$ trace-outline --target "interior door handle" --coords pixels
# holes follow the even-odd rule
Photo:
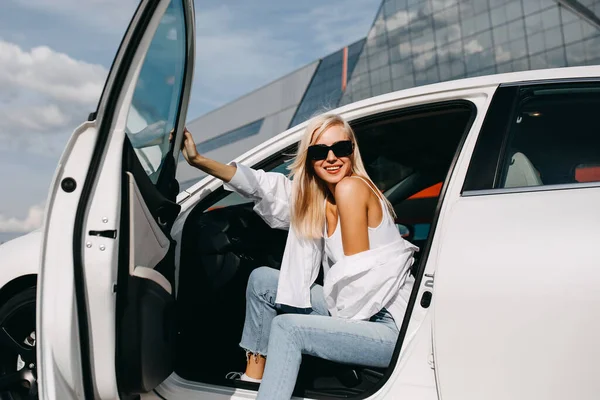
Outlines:
[[[172,223],[173,223],[179,212],[180,207],[165,207],[163,206],[157,210],[156,214],[156,221],[161,228],[168,227]]]

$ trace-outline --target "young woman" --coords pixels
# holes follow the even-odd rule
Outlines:
[[[246,317],[240,345],[247,353],[247,366],[241,380],[260,383],[258,399],[291,399],[303,353],[338,362],[377,367],[388,367],[414,280],[409,273],[416,247],[402,239],[394,222],[394,209],[369,178],[363,164],[353,131],[347,122],[338,115],[326,114],[311,119],[301,141],[288,179],[282,174],[255,170],[240,164],[225,165],[198,154],[191,135],[186,129],[182,150],[188,163],[224,181],[226,188],[254,201],[254,209],[271,227],[290,230],[280,271],[266,267],[256,268],[249,277],[246,296]],[[324,286],[314,284],[321,266],[324,270]]]

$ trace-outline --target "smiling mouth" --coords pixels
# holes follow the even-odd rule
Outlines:
[[[327,167],[323,167],[327,173],[331,175],[335,175],[339,174],[342,169],[342,166],[340,165],[334,165],[336,166]]]

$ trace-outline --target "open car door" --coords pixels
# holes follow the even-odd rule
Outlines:
[[[74,132],[59,163],[49,195],[45,221],[41,271],[39,280],[37,317],[39,394],[42,399],[114,399],[151,391],[173,372],[175,330],[174,298],[175,290],[174,273],[175,243],[170,236],[171,227],[180,209],[175,200],[178,192],[175,170],[186,116],[194,65],[195,37],[193,0],[141,0],[115,58],[96,112]]]

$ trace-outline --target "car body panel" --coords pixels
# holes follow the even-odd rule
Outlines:
[[[56,171],[46,209],[42,244],[41,261],[52,258],[55,268],[45,269],[42,264],[38,280],[36,336],[39,384],[39,395],[41,399],[78,398],[84,396],[80,341],[78,330],[78,316],[76,311],[75,286],[73,271],[73,251],[63,251],[72,247],[75,217],[75,213],[52,213],[53,209],[76,209],[80,198],[83,185],[79,184],[69,193],[60,189],[60,181],[64,178],[69,178],[77,182],[83,182],[93,153],[97,135],[97,131],[93,123],[88,122],[76,129],[69,141]],[[72,157],[76,153],[80,157]]]
[[[596,377],[600,371],[596,360],[600,355],[597,338],[600,334],[600,323],[589,314],[600,307],[597,285],[600,278],[598,267],[600,234],[599,187],[462,197],[451,204],[444,226],[436,276],[434,341],[440,388],[444,399],[528,399],[532,398],[559,399],[569,398],[588,399],[597,398],[600,388]]]
[[[37,275],[39,271],[40,256],[42,236],[43,232],[39,229],[9,241],[0,246],[0,259],[2,263],[0,267],[0,290],[9,283],[20,277],[27,275]]]
[[[440,399],[523,399],[540,398],[557,400],[567,398],[596,399],[600,388],[595,377],[600,373],[596,360],[600,353],[597,342],[600,326],[595,317],[600,301],[596,287],[600,278],[598,271],[599,211],[600,182],[462,191],[471,158],[473,143],[466,143],[457,167],[461,171],[450,184],[443,212],[438,223],[440,245],[435,256],[436,271],[429,271],[434,288],[433,305],[433,331],[434,359]],[[600,67],[586,68],[597,75],[581,81],[599,81]]]

